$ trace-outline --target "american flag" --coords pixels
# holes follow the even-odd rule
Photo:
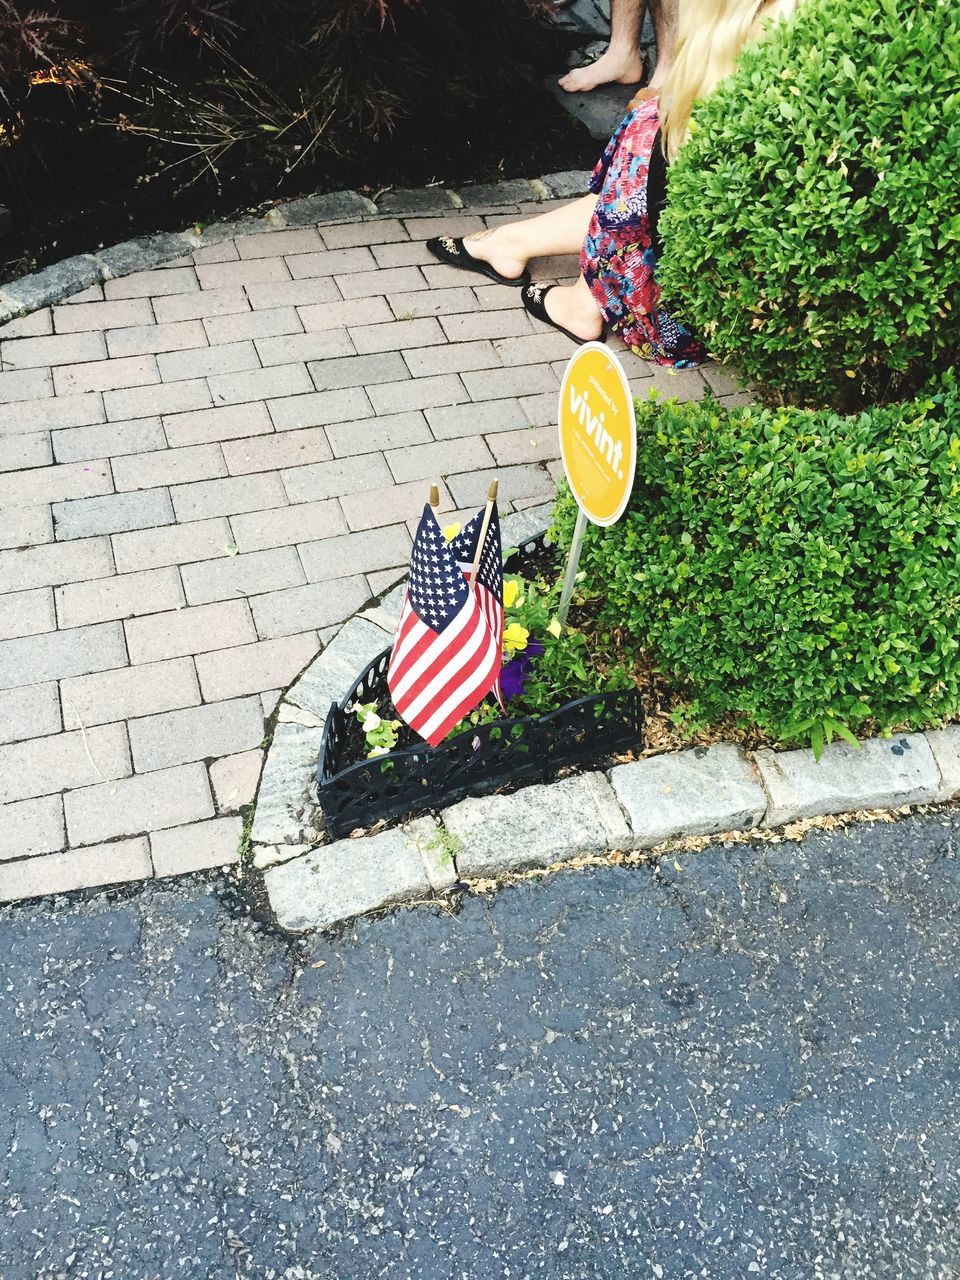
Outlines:
[[[476,588],[481,607],[491,633],[502,642],[504,619],[503,592],[503,563],[500,531],[497,507],[494,502],[477,573]],[[475,558],[485,509],[481,509],[451,542],[450,546],[456,557],[465,576],[470,574]],[[493,689],[498,702],[503,705],[498,672]]]
[[[480,602],[480,592],[469,590],[453,547],[447,544],[430,505],[426,506],[414,541],[407,592],[388,667],[388,685],[395,708],[402,719],[433,746],[438,745],[450,730],[482,700],[498,679],[501,661],[502,631],[491,632]]]

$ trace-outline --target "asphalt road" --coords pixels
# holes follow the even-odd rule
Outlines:
[[[942,814],[778,844],[716,848],[650,869],[572,872],[465,901],[458,915],[418,908],[304,944],[270,932],[231,883],[200,879],[0,910],[1,1280],[234,1280],[478,1280],[542,1278],[953,1280],[960,1275],[960,1050],[960,862],[955,853],[960,816]]]

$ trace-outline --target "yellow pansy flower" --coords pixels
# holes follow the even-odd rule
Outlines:
[[[520,651],[526,648],[529,635],[528,629],[515,622],[505,628],[503,636],[504,644],[509,653]]]
[[[504,606],[508,609],[513,607],[517,603],[520,596],[520,585],[514,580],[508,580],[504,582],[503,589]]]
[[[556,638],[560,637],[562,630],[562,626],[558,619],[553,619],[546,628],[546,632]]]
[[[453,523],[446,526],[442,529],[443,535],[447,542],[451,542],[460,532],[462,527],[460,523]]]

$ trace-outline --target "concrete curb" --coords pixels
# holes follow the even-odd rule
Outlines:
[[[387,646],[400,613],[403,589],[399,585],[334,631],[324,649],[280,700],[275,734],[265,761],[251,831],[253,863],[264,875],[266,890],[279,925],[292,933],[320,929],[380,908],[445,893],[461,879],[489,878],[556,864],[585,855],[647,849],[688,837],[767,830],[805,818],[947,801],[960,796],[960,725],[919,734],[863,740],[858,750],[843,742],[827,745],[819,765],[808,749],[784,751],[758,750],[752,760],[741,747],[727,743],[672,752],[499,795],[466,799],[442,811],[376,834],[325,843],[314,778],[326,712],[347,692],[361,668]],[[518,545],[548,524],[551,504],[506,516],[502,523],[506,545]]]
[[[161,233],[132,239],[92,253],[77,255],[0,286],[0,326],[46,306],[56,304],[89,287],[136,272],[149,270],[223,241],[266,231],[394,217],[459,211],[466,205],[492,207],[533,203],[583,194],[590,173],[572,170],[536,178],[465,187],[458,191],[440,188],[387,191],[375,203],[353,190],[304,197],[275,206],[262,218],[248,218],[211,224],[199,232],[195,226],[179,233]]]

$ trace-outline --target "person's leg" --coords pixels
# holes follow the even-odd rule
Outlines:
[[[574,285],[552,287],[542,302],[549,318],[585,341],[599,339],[603,330],[603,319],[597,303],[582,273]]]
[[[655,69],[648,88],[660,91],[672,66],[677,30],[679,6],[679,0],[649,0],[651,16],[653,21],[656,39],[657,56]]]
[[[636,84],[642,79],[644,66],[640,43],[640,37],[646,6],[646,0],[611,0],[611,38],[607,49],[597,61],[586,67],[573,69],[559,80],[560,87],[569,92],[584,92],[606,83]],[[667,0],[674,5],[678,0]]]
[[[502,275],[513,278],[519,276],[532,258],[569,254],[579,254],[596,204],[596,195],[587,195],[572,202],[531,218],[507,224],[465,238],[464,245],[470,255],[493,266]]]

